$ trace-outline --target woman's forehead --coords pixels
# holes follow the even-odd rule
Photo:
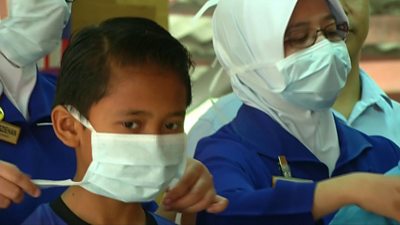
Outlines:
[[[288,27],[303,26],[309,24],[314,24],[314,23],[318,24],[325,21],[332,19],[332,14],[330,10],[326,1],[324,0],[298,0],[292,14],[289,22]]]

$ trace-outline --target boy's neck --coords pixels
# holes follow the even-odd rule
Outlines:
[[[61,195],[64,202],[73,213],[86,222],[92,224],[106,225],[111,224],[130,224],[134,225],[138,224],[146,224],[146,218],[145,213],[140,203],[126,203],[92,193],[81,187],[77,186],[70,187]]]

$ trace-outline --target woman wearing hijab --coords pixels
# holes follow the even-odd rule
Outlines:
[[[202,139],[197,146],[195,156],[207,166],[213,175],[218,194],[229,198],[230,204],[223,213],[216,215],[202,213],[197,216],[197,224],[327,224],[337,209],[348,204],[355,204],[381,215],[400,220],[400,179],[370,173],[383,173],[396,165],[400,158],[399,148],[391,141],[382,137],[370,137],[343,124],[329,110],[346,81],[347,75],[351,69],[351,64],[344,40],[348,32],[348,22],[338,0],[286,0],[276,1],[254,0],[220,0],[213,16],[214,46],[218,59],[229,74],[233,91],[244,102],[234,120],[209,137]]]

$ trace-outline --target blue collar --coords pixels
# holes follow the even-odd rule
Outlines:
[[[287,131],[278,123],[265,113],[255,108],[243,104],[240,109],[236,117],[231,123],[232,127],[243,142],[250,146],[259,154],[275,159],[277,159],[279,155],[285,155],[288,161],[303,161],[320,162],[306,147]],[[365,150],[371,147],[371,144],[363,134],[345,125],[339,120],[335,118],[335,121],[339,138],[339,142],[341,154],[337,165],[339,166],[355,158]]]
[[[388,105],[391,109],[393,106],[391,100],[387,95],[368,75],[364,70],[360,69],[360,76],[362,92],[360,101],[365,103],[367,105],[377,104],[383,111]]]

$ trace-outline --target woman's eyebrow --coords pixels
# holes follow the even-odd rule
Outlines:
[[[322,18],[323,21],[328,21],[332,20],[335,21],[335,19],[332,14],[330,14]]]
[[[288,25],[287,30],[292,29],[298,28],[309,27],[310,25],[310,23],[308,22],[298,22],[300,23],[291,24],[293,25]]]

